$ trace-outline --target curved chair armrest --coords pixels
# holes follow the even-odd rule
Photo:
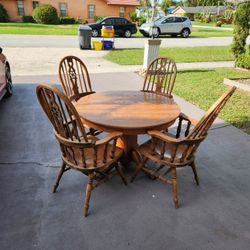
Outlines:
[[[106,137],[97,141],[96,141],[95,145],[97,146],[108,143],[109,142],[112,140],[116,139],[122,136],[123,135],[122,132],[118,132],[114,131],[114,132],[109,133]]]
[[[59,142],[66,146],[72,147],[85,148],[89,147],[93,147],[97,144],[95,142],[89,141],[88,142],[84,141],[78,141],[76,138],[75,140],[67,139],[58,134],[55,130],[54,133],[56,137]]]
[[[181,140],[179,139],[174,138],[169,136],[168,135],[156,130],[150,130],[146,132],[152,137],[158,138],[159,139],[168,143],[179,144]]]
[[[190,121],[192,125],[196,125],[199,121],[200,120],[197,120],[184,114],[185,113],[180,113],[179,117],[183,119],[183,120]]]

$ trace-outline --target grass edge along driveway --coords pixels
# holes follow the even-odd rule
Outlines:
[[[208,110],[213,103],[225,92],[228,86],[224,85],[223,82],[224,78],[250,78],[250,72],[246,72],[241,70],[224,68],[218,69],[206,69],[188,70],[178,71],[175,85],[173,91],[173,93],[183,98],[187,101],[199,107],[204,110]],[[250,134],[250,92],[245,91],[238,89],[230,99],[221,112],[219,117],[238,128],[249,134]]]
[[[181,48],[183,47],[164,48],[160,48],[159,56],[166,56],[171,58],[177,62],[193,62],[226,61],[230,61],[234,60],[233,54],[230,50],[230,46],[208,46],[204,47],[189,47]],[[109,52],[104,58],[112,62],[122,65],[142,65],[143,63],[144,49],[117,49]]]

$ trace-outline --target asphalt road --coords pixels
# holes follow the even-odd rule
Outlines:
[[[78,48],[78,36],[62,36],[40,35],[0,35],[0,46],[5,47],[33,47],[37,48],[41,47],[56,48]],[[186,38],[188,39],[180,38],[164,37],[161,38],[162,42],[161,47],[185,47],[208,46],[226,46],[232,44],[232,37],[222,37],[200,38]],[[119,49],[120,48],[143,48],[147,38],[138,37],[136,38],[115,38],[115,47]],[[102,38],[96,38],[91,41],[100,40]],[[248,43],[250,43],[250,39],[248,39]]]

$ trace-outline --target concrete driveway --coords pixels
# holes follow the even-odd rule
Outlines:
[[[206,141],[201,144],[197,156],[198,173],[200,177],[200,187],[195,186],[191,169],[185,168],[178,171],[180,208],[176,210],[173,206],[170,187],[162,183],[148,179],[144,174],[140,174],[135,183],[124,186],[118,176],[93,191],[93,195],[91,200],[89,217],[83,219],[82,212],[86,182],[86,177],[72,170],[64,174],[57,193],[52,195],[51,190],[57,173],[60,162],[59,148],[52,133],[52,128],[42,112],[37,102],[35,94],[35,85],[26,80],[15,86],[13,97],[0,101],[0,198],[0,249],[41,249],[108,250],[113,249],[122,250],[132,249],[157,250],[176,249],[180,250],[221,249],[233,250],[238,249],[249,249],[250,243],[250,219],[249,215],[250,205],[250,164],[250,136],[218,119]],[[93,86],[96,91],[115,89],[126,89],[139,90],[142,85],[142,79],[134,73],[117,73],[103,74],[91,74]],[[179,98],[175,97],[184,112],[197,118],[201,117],[204,112]],[[126,175],[130,176],[134,169],[134,165],[126,165]],[[147,139],[143,135],[139,141]],[[46,77],[42,75],[43,80],[47,81]]]

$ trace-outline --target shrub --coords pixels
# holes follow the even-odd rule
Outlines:
[[[75,21],[75,23],[80,24],[87,24],[88,22],[88,21],[84,19],[76,18]]]
[[[210,23],[211,21],[211,16],[209,15],[203,15],[200,20],[202,23]]]
[[[194,19],[197,20],[201,20],[202,18],[202,14],[201,13],[198,13],[194,14]]]
[[[2,4],[0,2],[0,22],[8,22],[9,19],[8,14],[6,10]]]
[[[231,10],[226,10],[224,14],[225,20],[225,21],[227,24],[231,24],[233,20],[233,11]]]
[[[186,16],[192,21],[194,21],[194,14],[189,13],[185,13],[184,16]]]
[[[88,24],[88,20],[84,19],[81,21],[81,24]]]
[[[232,47],[232,50],[236,60],[236,62],[238,61],[238,57],[246,52],[246,40],[249,34],[250,24],[250,2],[246,2],[238,5],[235,13],[234,20],[234,35]]]
[[[247,69],[250,69],[250,54],[244,53],[246,54],[240,54],[237,59],[237,66],[240,67]]]
[[[94,18],[95,22],[100,20],[104,18],[106,16],[94,16]]]
[[[221,21],[217,21],[216,24],[217,27],[221,27],[222,26],[222,22]]]
[[[220,21],[223,25],[224,23],[225,25],[226,21],[224,17],[221,17],[217,20]]]
[[[131,12],[130,11],[129,16],[132,22],[138,21],[137,20],[137,15],[135,11]]]
[[[24,23],[35,23],[35,21],[32,16],[23,16],[22,19]]]
[[[140,26],[144,23],[146,22],[146,18],[147,17],[141,16],[138,18],[137,25]]]
[[[75,18],[71,17],[60,17],[59,20],[60,24],[75,24],[76,22]]]
[[[204,21],[206,23],[210,23],[211,21],[211,17],[212,16],[209,15],[205,16]]]
[[[58,22],[58,17],[56,8],[49,4],[41,4],[33,10],[32,15],[34,19],[37,23],[46,24],[57,24]]]

